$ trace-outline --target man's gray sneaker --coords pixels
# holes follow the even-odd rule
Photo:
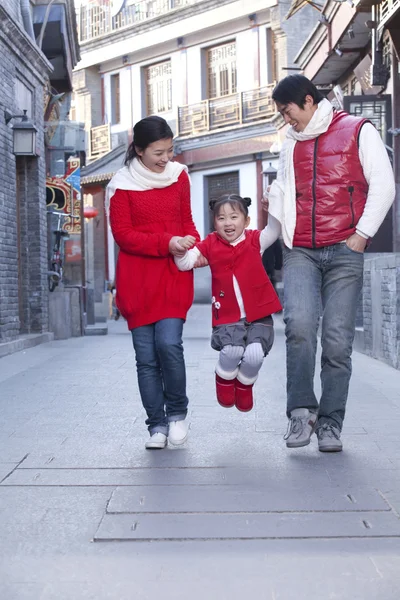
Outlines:
[[[305,408],[301,408],[299,409],[294,409],[291,413],[287,431],[284,437],[286,441],[286,446],[289,448],[296,448],[305,446],[310,443],[310,439],[316,428],[317,422],[317,414],[312,412]]]
[[[343,446],[340,437],[341,433],[339,429],[333,425],[325,422],[322,426],[318,426],[317,432],[319,451],[324,452],[338,452],[342,451]]]

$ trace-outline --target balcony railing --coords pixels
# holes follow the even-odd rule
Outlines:
[[[117,16],[112,17],[112,2],[109,0],[97,0],[95,4],[87,0],[83,0],[82,4],[79,9],[79,38],[81,43],[105,36],[111,33],[160,16],[190,5],[197,3],[202,0],[143,0],[136,3],[131,0],[127,0],[126,5]]]
[[[89,152],[89,158],[93,160],[100,157],[105,154],[111,150],[111,137],[110,124],[94,127],[90,129]]]
[[[400,9],[400,0],[384,0],[377,6],[378,18],[378,28],[382,28],[389,18],[393,15],[395,11]]]
[[[272,96],[273,84],[263,87],[248,91],[202,101],[196,104],[178,107],[178,136],[193,135],[217,129],[255,122],[273,117],[276,111]]]

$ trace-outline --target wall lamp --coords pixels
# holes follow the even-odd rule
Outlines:
[[[340,57],[344,56],[343,55],[343,51],[338,47],[337,46],[334,50],[335,53]]]
[[[27,110],[23,110],[24,115],[13,115],[6,110],[4,113],[5,123],[8,124],[11,120],[16,118],[21,119],[21,121],[13,124],[12,128],[13,132],[13,154],[19,156],[37,156],[36,147],[36,135],[38,130],[28,119],[27,114]]]

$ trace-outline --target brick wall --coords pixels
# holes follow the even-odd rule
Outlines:
[[[43,84],[49,72],[47,62],[27,37],[22,27],[17,0],[4,0],[0,8],[0,107],[0,203],[0,342],[14,340],[20,333],[43,332],[48,330],[47,257],[47,242],[45,188],[45,169],[43,123]],[[5,124],[4,108],[13,114],[20,114],[16,99],[16,86],[17,80],[30,91],[31,101],[31,119],[37,128],[37,143],[38,157],[15,157],[13,153],[13,130]]]
[[[20,0],[1,0],[1,4],[4,9],[11,18],[22,26],[22,19],[20,7]]]
[[[277,45],[277,54],[278,58],[277,63],[277,79],[279,80],[286,76],[297,72],[298,71],[287,70],[283,67],[297,67],[294,64],[294,58],[309,35],[314,25],[318,19],[319,12],[311,7],[305,7],[287,20],[285,18],[292,3],[291,0],[284,0],[279,2],[276,7],[271,8],[271,25],[274,32]]]
[[[364,341],[365,353],[382,360],[396,368],[400,368],[400,254],[388,254],[372,258],[366,258],[364,272],[363,313]]]

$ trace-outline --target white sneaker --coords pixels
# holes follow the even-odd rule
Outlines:
[[[286,446],[289,448],[296,448],[305,446],[310,443],[310,439],[316,428],[317,424],[317,414],[312,412],[305,408],[291,410],[291,413],[286,434],[284,438],[286,441]]]
[[[167,436],[161,432],[157,432],[152,435],[151,436],[149,440],[145,443],[145,448],[148,449],[162,449],[166,447],[167,445]]]
[[[189,423],[185,420],[181,420],[177,421],[171,421],[169,424],[169,431],[168,440],[171,444],[176,445],[180,445],[184,444],[188,436]]]

